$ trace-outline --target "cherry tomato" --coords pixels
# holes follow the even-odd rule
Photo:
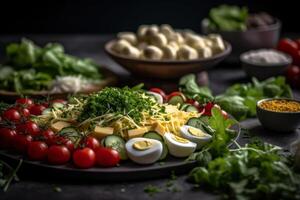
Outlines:
[[[196,101],[192,99],[187,99],[186,102],[188,104],[190,104],[198,108],[200,107],[199,102]]]
[[[67,163],[70,160],[71,154],[67,147],[66,147],[62,145],[54,145],[49,147],[48,152],[47,159],[50,164],[54,164],[59,165]]]
[[[95,152],[90,148],[86,147],[82,149],[77,149],[73,154],[73,161],[76,166],[80,168],[90,168],[94,166],[95,165],[96,157]]]
[[[18,122],[20,121],[21,117],[20,113],[15,109],[13,108],[9,108],[8,110],[4,111],[3,116],[4,119],[14,122]]]
[[[33,100],[28,98],[20,98],[16,100],[16,104],[27,106],[33,105]]]
[[[30,134],[32,136],[38,136],[40,134],[40,130],[37,124],[31,121],[28,121],[24,123],[23,128],[24,128],[23,132],[27,134]]]
[[[281,39],[278,44],[277,49],[286,53],[293,55],[298,51],[298,47],[297,43],[289,39],[285,38],[283,39]]]
[[[293,86],[297,86],[300,82],[300,67],[293,65],[289,67],[288,68],[286,72],[286,75],[288,80]]]
[[[41,115],[44,109],[45,111],[46,107],[43,105],[39,104],[35,104],[31,106],[30,105],[29,110],[32,115]]]
[[[215,104],[211,102],[208,102],[204,107],[204,111],[205,109],[204,114],[204,115],[209,116],[211,116],[211,111]]]
[[[8,148],[12,146],[14,139],[16,135],[16,132],[14,130],[7,128],[0,128],[0,148]]]
[[[19,107],[18,110],[22,117],[26,118],[30,117],[30,113],[29,109],[28,109],[24,107]]]
[[[169,101],[172,97],[177,96],[181,96],[184,102],[186,102],[186,98],[184,94],[182,92],[176,91],[174,92],[172,92],[172,93],[168,95],[167,100]]]
[[[48,146],[45,142],[39,141],[34,141],[30,143],[28,147],[28,155],[31,160],[38,160],[40,161],[46,159],[48,150]]]
[[[109,148],[104,147],[100,147],[95,150],[96,156],[96,163],[100,166],[107,167],[111,167],[115,166],[120,162],[120,158],[119,154],[116,150]]]
[[[99,147],[100,147],[100,143],[99,142],[96,138],[90,136],[86,138],[84,142],[84,146],[90,148],[94,150]]]
[[[41,134],[43,141],[44,141],[48,144],[46,145],[50,145],[54,144],[55,133],[50,129],[48,129],[43,131],[42,132]]]
[[[63,145],[68,148],[69,151],[72,152],[74,151],[74,144],[70,139],[60,136],[56,136],[58,137],[53,138],[53,144],[59,145]]]
[[[32,136],[28,135],[18,134],[14,137],[13,146],[15,149],[17,151],[21,153],[26,153],[29,145],[32,141]]]
[[[158,88],[151,88],[149,91],[160,94],[163,98],[165,101],[166,99],[166,94],[162,89]]]

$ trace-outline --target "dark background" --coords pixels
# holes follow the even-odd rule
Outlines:
[[[245,1],[239,0],[224,1],[216,0],[119,0],[60,0],[42,0],[38,1],[26,0],[2,0],[0,3],[0,34],[17,34],[40,33],[58,34],[63,33],[93,33],[97,34],[104,33],[111,33],[128,30],[135,30],[141,24],[148,24],[155,23],[157,24],[168,23],[177,28],[189,28],[200,32],[200,22],[207,15],[210,8],[222,3],[244,5],[249,7],[250,12],[266,11],[282,20],[284,32],[297,32],[300,30],[298,1],[284,0],[286,1],[260,0]]]

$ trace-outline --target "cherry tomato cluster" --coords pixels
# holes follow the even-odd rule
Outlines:
[[[188,104],[193,106],[197,108],[200,113],[203,113],[204,116],[211,116],[211,111],[213,107],[217,107],[221,109],[219,105],[215,104],[214,102],[210,102],[203,104],[201,104],[197,101],[193,99],[189,99],[181,92],[177,91],[173,92],[168,95],[161,89],[159,88],[152,88],[148,91],[154,92],[161,95],[163,98],[164,102],[169,102],[169,101],[172,97],[177,96],[181,97],[185,104]],[[223,110],[222,109],[222,113],[225,119],[229,117],[227,112]]]
[[[81,137],[79,145],[75,145],[72,140],[54,133],[51,129],[37,126],[39,125],[30,119],[35,115],[41,115],[44,110],[55,103],[60,103],[65,104],[67,101],[58,99],[54,100],[49,103],[34,103],[33,99],[25,98],[21,98],[16,101],[14,105],[6,109],[1,115],[0,128],[0,149],[14,151],[27,156],[30,160],[46,162],[50,164],[59,165],[65,164],[71,161],[79,168],[90,168],[95,166],[110,167],[116,166],[120,161],[119,153],[115,150],[105,147],[101,147],[99,142],[96,138],[89,136]]]
[[[292,86],[300,88],[300,44],[300,39],[294,40],[289,39],[287,38],[283,38],[285,39],[281,39],[278,44],[277,49],[283,52],[288,54],[292,57],[293,61],[293,65],[289,66],[286,72],[286,75],[287,79]]]

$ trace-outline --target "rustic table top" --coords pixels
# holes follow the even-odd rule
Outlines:
[[[87,182],[72,180],[62,180],[54,174],[51,179],[43,177],[36,177],[34,171],[22,172],[23,176],[20,182],[12,184],[6,193],[0,191],[0,200],[17,199],[54,199],[58,200],[63,199],[82,199],[86,200],[93,199],[167,199],[217,199],[218,196],[194,188],[192,184],[188,183],[186,174],[178,176],[173,187],[175,190],[170,190],[166,185],[168,178],[159,179],[134,182],[119,182],[115,183],[95,182]],[[161,87],[169,91],[174,90],[178,80],[160,81],[153,79],[142,79],[138,77],[134,77],[111,60],[105,54],[103,50],[104,43],[112,38],[111,34],[102,36],[96,35],[28,35],[27,37],[42,45],[50,41],[62,43],[64,45],[67,52],[82,57],[89,57],[97,61],[97,63],[102,64],[117,74],[120,78],[119,85],[133,85],[140,82],[144,82],[146,86],[152,85]],[[218,67],[208,72],[210,88],[217,94],[223,92],[226,88],[234,83],[249,81],[243,71],[239,68],[238,64],[221,63]],[[300,133],[299,129],[293,133],[277,134],[271,132],[263,129],[257,119],[249,119],[240,123],[243,128],[249,129],[252,134],[256,135],[266,141],[286,148],[290,143],[299,138]],[[4,52],[4,48],[6,44],[20,39],[20,36],[0,36],[0,60],[2,60]],[[161,188],[161,192],[157,193],[152,196],[144,192],[144,188],[149,185],[154,185]],[[294,91],[296,99],[300,99],[300,95],[299,91]],[[245,139],[241,136],[240,143],[245,143]]]

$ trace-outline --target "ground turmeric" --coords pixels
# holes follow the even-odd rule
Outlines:
[[[275,100],[270,100],[264,101],[259,104],[259,108],[260,107],[263,109],[276,112],[300,112],[300,103],[296,101],[291,100],[273,99]]]

